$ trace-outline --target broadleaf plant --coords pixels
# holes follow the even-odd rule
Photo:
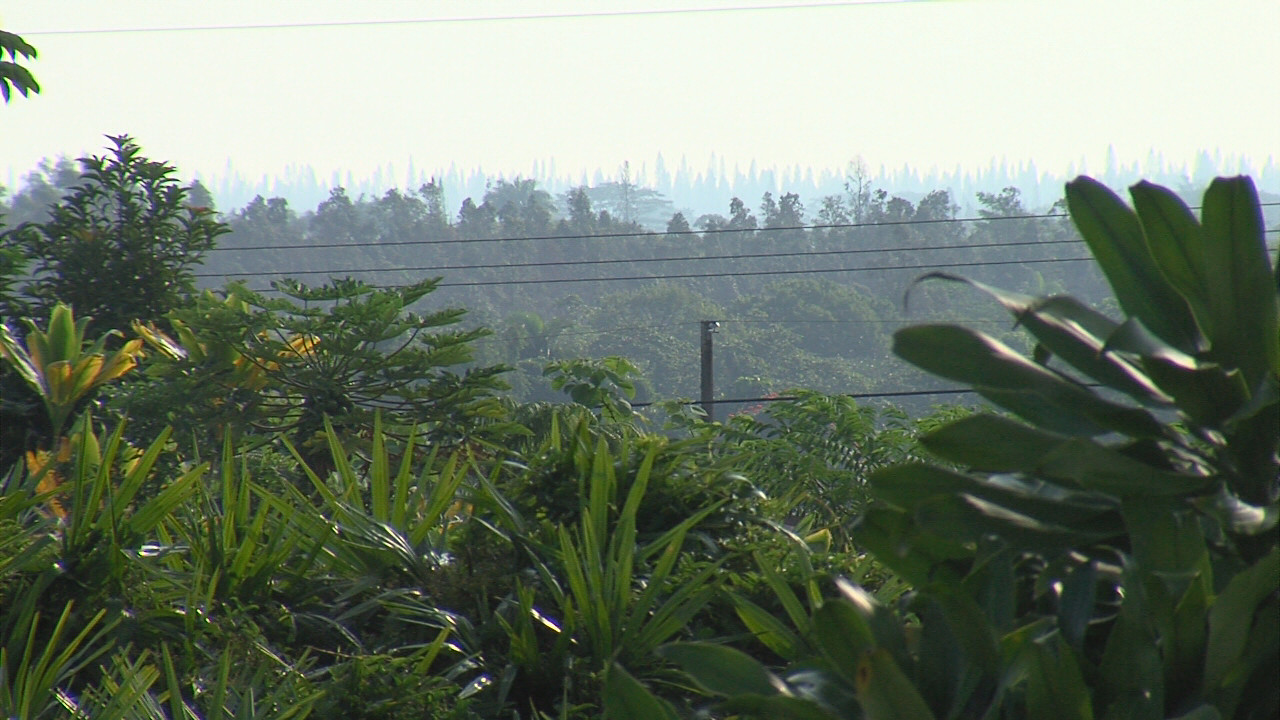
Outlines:
[[[1029,358],[981,332],[949,324],[909,327],[895,334],[894,352],[924,369],[968,385],[1004,412],[966,416],[923,437],[923,443],[946,467],[918,462],[878,471],[870,479],[872,506],[856,521],[853,538],[916,588],[902,603],[914,620],[890,619],[853,587],[815,613],[825,652],[777,676],[796,689],[794,674],[808,667],[803,699],[829,717],[1052,717],[1075,718],[1276,717],[1280,710],[1280,551],[1280,331],[1276,276],[1266,250],[1260,206],[1250,179],[1217,178],[1207,190],[1199,219],[1171,191],[1145,182],[1132,187],[1133,209],[1097,181],[1081,177],[1066,186],[1070,214],[1110,283],[1125,317],[1115,320],[1069,296],[1029,297],[942,272],[921,279],[965,282],[1003,304],[1035,342]],[[759,693],[735,696],[705,668],[685,664],[691,675],[729,697],[724,706],[767,715]],[[859,699],[854,711],[832,702],[844,689]],[[853,642],[834,643],[843,622]]]

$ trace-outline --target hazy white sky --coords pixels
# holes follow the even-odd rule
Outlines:
[[[267,2],[7,1],[0,4],[0,28],[21,34],[41,52],[32,67],[43,93],[0,107],[0,178],[22,175],[45,156],[101,151],[104,134],[132,133],[150,156],[177,165],[184,175],[221,173],[229,160],[243,175],[274,174],[290,164],[311,164],[323,177],[336,169],[362,176],[387,163],[427,170],[456,165],[512,175],[554,158],[561,175],[652,162],[660,151],[672,166],[684,155],[693,167],[705,167],[712,152],[734,165],[840,167],[859,154],[873,166],[986,166],[994,158],[1034,162],[1043,170],[1063,173],[1072,161],[1100,167],[1110,146],[1121,160],[1143,160],[1154,150],[1173,163],[1189,162],[1201,148],[1260,163],[1280,152],[1279,4],[1276,0],[1055,2],[1051,0],[804,4],[799,0],[511,0],[339,2]],[[430,22],[139,32],[130,29],[380,21]]]

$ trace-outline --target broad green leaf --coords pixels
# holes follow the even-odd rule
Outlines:
[[[812,621],[814,634],[826,655],[836,669],[852,683],[855,678],[856,670],[863,654],[874,647],[875,639],[867,619],[845,598],[826,601],[815,613]]]
[[[931,720],[935,717],[916,688],[894,660],[890,652],[881,647],[864,653],[856,669],[855,686],[859,703],[862,707],[866,720]]]
[[[1100,183],[1087,177],[1080,177],[1066,185],[1066,196],[1071,217],[1111,285],[1117,299],[1127,313],[1138,318],[1157,335],[1176,347],[1188,352],[1195,352],[1202,343],[1197,327],[1185,300],[1164,277],[1151,254],[1138,217],[1110,190]]]
[[[1194,698],[1200,689],[1208,629],[1206,621],[1212,588],[1212,579],[1206,576],[1201,574],[1186,585],[1186,591],[1176,602],[1164,633],[1164,651],[1166,691],[1174,702],[1179,698]]]
[[[342,445],[341,439],[334,428],[330,417],[326,414],[323,420],[326,439],[334,465],[335,471],[342,482],[342,486],[345,490],[343,499],[349,502],[357,500],[357,498],[351,497],[350,493],[359,487],[360,483],[357,475],[349,460],[349,454]]]
[[[0,324],[0,358],[5,359],[32,388],[38,391],[42,388],[38,365],[32,356],[17,343],[6,325]]]
[[[73,361],[79,356],[83,340],[83,333],[77,331],[83,329],[77,327],[71,308],[62,303],[58,303],[51,314],[46,335],[51,361]]]
[[[1228,479],[1228,485],[1242,500],[1257,505],[1275,506],[1276,457],[1280,450],[1280,376],[1268,378],[1248,405],[1227,421],[1224,435],[1231,448],[1236,471]]]
[[[927,596],[938,604],[966,655],[968,662],[985,673],[993,673],[997,670],[999,653],[998,640],[981,606],[971,597],[958,588],[945,585],[927,587]]]
[[[1113,538],[1116,534],[1105,526],[1101,528],[1080,525],[1066,526],[1040,520],[968,494],[956,496],[937,496],[919,506],[915,513],[915,519],[923,528],[936,535],[967,540],[971,543],[977,543],[979,539],[992,535],[999,537],[1015,548],[1054,555],[1065,548],[1088,546]]]
[[[937,585],[923,590],[910,604],[910,611],[919,616],[922,626],[920,633],[915,676],[919,690],[933,708],[947,710],[942,714],[947,717],[960,717],[973,714],[972,708],[966,711],[977,695],[980,702],[995,688],[1000,667],[1000,653],[996,635],[983,609],[961,588]]]
[[[1272,282],[1267,253],[1262,212],[1252,180],[1244,176],[1233,178],[1217,178],[1210,185],[1203,198],[1202,220],[1207,248],[1203,261],[1209,267],[1207,292],[1210,297],[1215,331],[1211,336],[1210,357],[1229,368],[1237,367],[1244,371],[1248,386],[1253,387],[1267,374],[1280,373],[1280,321],[1276,289]]]
[[[1105,352],[1124,354],[1140,365],[1143,370],[1162,391],[1173,398],[1175,405],[1192,421],[1206,427],[1216,427],[1226,418],[1241,411],[1251,391],[1241,373],[1213,362],[1202,361],[1170,345],[1154,335],[1138,319],[1130,318],[1120,325],[1108,339]]]
[[[916,463],[893,466],[873,473],[869,481],[878,498],[903,509],[913,511],[932,499],[943,496],[952,497],[965,494],[991,502],[1046,523],[1085,527],[1118,532],[1123,529],[1117,518],[1110,518],[1118,506],[1115,501],[1095,495],[1071,491],[1033,479],[1027,480],[1007,476],[975,477],[928,465]]]
[[[1126,456],[1086,438],[1072,438],[1042,431],[1003,417],[980,414],[963,418],[927,435],[922,441],[930,450],[946,458],[989,472],[1022,472],[1068,483],[1082,489],[1102,492],[1121,497],[1135,495],[1181,495],[1201,491],[1213,485],[1213,478],[1187,475],[1161,470]]]
[[[1003,290],[975,280],[944,272],[933,272],[917,280],[940,279],[967,284],[991,296],[1014,315],[1019,325],[1026,328],[1039,342],[1042,348],[1059,357],[1086,375],[1144,402],[1160,403],[1168,400],[1135,366],[1121,357],[1103,352],[1107,339],[1119,327],[1117,323],[1070,296],[1035,297]]]
[[[929,372],[970,385],[984,396],[1046,429],[1070,435],[1096,435],[1115,430],[1134,437],[1157,437],[1164,431],[1161,424],[1147,412],[1104,400],[1085,387],[1024,358],[1002,343],[980,332],[958,326],[925,324],[898,330],[894,336],[894,353]]]
[[[948,577],[957,582],[963,577],[974,554],[974,550],[957,539],[940,537],[922,530],[907,513],[884,506],[873,506],[858,517],[851,532],[854,540],[906,581],[914,585],[922,585]]]
[[[1210,210],[1206,194],[1206,210],[1211,217],[1222,213],[1224,228],[1203,229],[1183,202],[1168,189],[1144,182],[1130,189],[1153,255],[1161,270],[1187,301],[1210,347],[1207,357],[1222,366],[1225,371],[1205,379],[1211,380],[1238,367],[1245,371],[1244,392],[1265,373],[1267,349],[1275,344],[1264,341],[1268,329],[1275,337],[1274,294],[1270,290],[1260,218],[1243,217],[1237,204],[1253,204],[1253,215],[1259,214],[1253,192],[1242,198],[1219,184],[1218,208]],[[1195,419],[1204,424],[1219,421],[1235,407],[1223,398],[1215,405],[1212,387],[1200,395],[1179,395],[1179,403]],[[1239,268],[1234,267],[1235,254],[1252,249]],[[1267,328],[1268,315],[1264,306],[1269,306],[1271,326]],[[1234,277],[1237,269],[1246,277]],[[1245,227],[1236,227],[1242,220]]]
[[[28,328],[25,340],[30,359],[36,368],[42,368],[47,364],[56,360],[60,359],[49,346],[47,334],[41,330],[35,322],[29,319],[23,319]]]
[[[1019,317],[1020,324],[1029,330],[1042,346],[1088,377],[1108,387],[1124,393],[1143,403],[1159,405],[1167,403],[1168,399],[1141,371],[1125,358],[1102,352],[1107,339],[1117,325],[1071,296],[1055,296],[1039,300]]]
[[[1094,615],[1097,582],[1098,576],[1095,562],[1088,561],[1071,569],[1062,582],[1062,588],[1059,594],[1057,618],[1060,630],[1065,641],[1076,652],[1083,651],[1086,630]]]
[[[1085,681],[1074,653],[1059,636],[1043,643],[1035,642],[1027,647],[1030,657],[1027,690],[1027,712],[1029,717],[1047,720],[1091,720],[1094,716],[1090,690]]]
[[[910,605],[911,611],[920,621],[916,646],[915,678],[918,691],[929,706],[941,710],[946,709],[943,716],[954,716],[956,710],[964,705],[959,696],[968,693],[973,686],[976,666],[968,662],[960,643],[953,631],[957,628],[948,622],[936,599],[922,593],[915,596]],[[980,622],[986,620],[979,615]]]
[[[1212,318],[1210,311],[1216,271],[1211,253],[1221,250],[1210,246],[1195,216],[1176,194],[1164,187],[1143,180],[1130,188],[1134,209],[1140,221],[1149,249],[1157,267],[1169,282],[1188,302],[1202,331],[1212,339]]]
[[[617,485],[613,465],[613,459],[605,436],[601,435],[596,444],[592,458],[587,499],[589,512],[583,515],[591,518],[591,522],[583,527],[598,544],[605,545],[608,525],[610,519],[609,506],[614,504]]]
[[[658,655],[677,664],[696,681],[701,688],[710,693],[732,697],[743,694],[772,695],[786,692],[785,683],[753,658],[739,650],[725,645],[698,642],[668,644],[658,649]]]
[[[962,584],[963,592],[978,602],[992,631],[998,634],[1011,632],[1014,627],[1018,601],[1015,565],[1016,550],[1001,548],[993,552],[994,543],[988,541],[979,552],[979,559]]]
[[[1163,661],[1160,648],[1161,642],[1156,626],[1156,615],[1163,609],[1154,606],[1146,591],[1143,570],[1130,558],[1125,558],[1122,580],[1124,593],[1120,613],[1107,637],[1100,668],[1094,688],[1100,709],[1104,707],[1107,718],[1133,718],[1141,720],[1159,720],[1164,717],[1165,694]]]
[[[887,651],[893,659],[900,667],[907,668],[911,667],[913,660],[908,650],[902,619],[863,588],[842,577],[836,577],[836,587],[840,594],[865,620],[878,648]]]
[[[1217,428],[1244,406],[1248,400],[1250,391],[1241,372],[1237,370],[1229,371],[1213,363],[1196,363],[1192,368],[1167,356],[1142,357],[1143,367],[1151,378],[1166,392],[1173,397],[1177,407],[1190,421],[1202,427]]]
[[[768,560],[756,552],[754,559],[766,582],[780,602],[794,627],[804,629],[808,627],[809,614],[805,609],[799,598],[787,582]]]
[[[44,369],[44,378],[47,390],[47,402],[56,406],[69,405],[73,397],[72,392],[72,381],[73,367],[69,361],[59,360],[47,364]]]
[[[96,384],[105,362],[105,358],[100,353],[81,357],[77,360],[67,381],[66,391],[68,399],[74,400],[80,398]]]
[[[1269,596],[1273,596],[1280,588],[1280,550],[1274,549],[1252,566],[1234,576],[1213,602],[1209,615],[1209,635],[1205,662],[1204,681],[1206,689],[1213,689],[1223,684],[1237,665],[1245,649],[1256,608]]]
[[[1122,512],[1131,543],[1131,552],[1138,565],[1145,572],[1192,576],[1198,572],[1208,570],[1209,557],[1200,518],[1179,499],[1159,499],[1135,497],[1125,501]],[[1181,597],[1182,589],[1174,595]]]
[[[782,658],[790,661],[798,659],[803,643],[799,636],[776,616],[753,602],[736,594],[729,594],[734,606],[735,612],[746,628],[760,642]]]

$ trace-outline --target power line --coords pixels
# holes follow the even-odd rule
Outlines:
[[[213,248],[208,252],[230,252],[272,250],[311,250],[315,249],[389,247],[400,246],[522,242],[531,241],[588,240],[619,238],[644,238],[684,236],[703,236],[733,233],[740,234],[763,234],[775,232],[928,225],[974,222],[990,222],[1061,218],[1069,217],[1066,213],[1047,213],[1041,214],[1009,216],[951,218],[803,225],[774,227],[726,228],[664,232],[648,230],[625,232],[567,235],[511,236],[483,238],[463,238],[432,240],[412,240],[371,243],[348,242],[336,243],[320,243],[300,245],[267,245]]]
[[[940,268],[952,268],[1084,262],[1092,262],[1095,258],[1087,256],[1070,258],[1032,258],[997,261],[985,261],[938,263],[923,265],[906,265],[847,268],[828,268],[785,270],[740,271],[709,273],[685,273],[658,275],[615,276],[591,278],[566,278],[441,282],[435,287],[472,287],[518,285],[530,285],[631,281],[765,276],[846,273],[877,271],[932,270]],[[255,292],[281,292],[275,287],[251,289]],[[385,289],[397,286],[369,283],[371,287]]]
[[[934,263],[926,265],[908,265],[844,268],[744,271],[709,273],[684,273],[661,275],[615,276],[591,278],[563,278],[446,282],[439,283],[436,287],[471,287],[515,285],[580,283],[708,278],[845,273],[875,271],[928,270],[943,268],[976,267],[1093,261],[1092,257],[1053,258],[945,263]],[[254,292],[278,292],[277,288],[258,288]],[[370,283],[371,287],[382,289],[397,287],[393,285],[380,285]]]
[[[686,320],[660,324],[626,326],[603,329],[566,332],[546,331],[530,333],[526,335],[512,335],[496,333],[481,339],[473,341],[472,345],[492,344],[499,343],[508,344],[536,338],[552,341],[568,337],[576,337],[642,330],[665,330],[684,325],[696,325],[700,322]],[[723,324],[733,323],[748,324],[771,324],[775,325],[806,324],[872,325],[906,323],[914,321],[904,318],[899,319],[819,320],[789,319],[771,320],[726,318],[717,321]],[[1008,325],[1010,320],[968,319],[955,319],[946,321],[968,324],[989,324]]]
[[[345,273],[396,272],[432,272],[462,270],[494,270],[591,265],[632,264],[663,262],[717,261],[730,260],[765,259],[793,257],[815,257],[911,251],[958,250],[1044,245],[1081,244],[1083,240],[1023,241],[942,246],[929,246],[894,248],[866,248],[818,251],[801,251],[774,253],[748,253],[733,255],[680,256],[652,258],[630,258],[529,262],[523,263],[364,268],[345,268],[314,270],[280,271],[252,271],[221,273],[195,273],[193,277],[259,277],[277,275],[304,275]]]
[[[624,17],[667,16],[763,11],[804,10],[828,8],[845,8],[864,5],[890,5],[932,1],[928,0],[837,0],[830,2],[818,2],[760,5],[750,5],[607,11],[462,16],[366,20],[322,21],[228,25],[98,28],[27,31],[19,34],[26,36],[54,36],[244,31],[322,28],[364,27],[444,24],[472,24],[477,23],[577,19],[606,19]]]
[[[833,395],[837,397],[846,397],[856,399],[875,399],[905,397],[981,394],[976,390],[972,389],[943,389],[939,390],[916,390],[852,393],[842,393]],[[791,396],[771,395],[748,398],[717,399],[712,401],[713,404],[730,404],[765,403],[798,400],[801,396]],[[669,401],[651,401],[631,403],[631,407],[646,407],[663,403],[670,402],[683,406],[699,405],[701,401],[689,400]],[[1083,383],[1083,387],[1096,388],[1103,386],[1096,383]]]
[[[546,331],[520,336],[502,336],[496,334],[471,342],[472,345],[482,344],[505,343],[509,344],[523,340],[535,338],[542,338],[549,341],[561,338],[604,334],[642,330],[652,330],[669,329],[673,326],[686,325],[696,325],[698,321],[679,321],[671,323],[627,326],[604,329],[567,332]]]
[[[616,276],[597,278],[576,278],[530,279],[494,281],[475,281],[440,283],[437,287],[469,287],[534,284],[556,284],[586,282],[603,282],[740,277],[777,275],[820,274],[875,271],[926,270],[947,267],[968,267],[1093,261],[1092,257],[1058,258],[950,263],[937,263],[926,265],[909,265],[822,269],[743,271],[712,273],[686,273],[643,276]]]
[[[913,322],[913,320],[905,318],[895,319],[882,319],[869,320],[865,319],[853,320],[835,320],[825,319],[821,320],[791,319],[770,320],[766,319],[740,319],[730,318],[717,321],[723,323],[762,324],[887,324]],[[970,324],[1007,324],[1009,320],[959,319],[947,321]]]
[[[710,278],[845,273],[876,271],[927,270],[943,268],[976,267],[1093,261],[1092,257],[1053,258],[951,263],[936,263],[925,265],[908,265],[842,268],[746,271],[707,273],[686,273],[658,275],[615,276],[591,278],[564,278],[447,282],[440,283],[435,287],[471,287],[515,285],[580,283]],[[280,292],[275,288],[258,288],[253,292]],[[384,289],[396,286],[371,284],[375,288]]]
[[[437,245],[522,242],[529,241],[553,241],[694,236],[702,237],[723,234],[763,234],[779,232],[910,226],[979,222],[996,222],[1064,218],[1069,217],[1068,213],[1044,213],[1027,215],[925,219],[803,225],[773,227],[721,228],[667,232],[648,230],[591,234],[518,236],[424,240],[406,240],[372,243],[348,242],[279,245],[229,246],[211,248],[208,252],[241,252],[271,250],[302,250]],[[1259,207],[1280,206],[1280,201],[1259,204]],[[1266,229],[1265,233],[1280,232],[1280,228]]]
[[[968,389],[947,389],[945,390],[921,390],[851,393],[843,393],[836,396],[857,399],[876,399],[902,397],[935,396],[973,394],[978,394],[976,390]],[[789,401],[800,399],[800,396],[762,396],[749,398],[716,399],[711,402],[718,405],[729,404],[763,403]],[[701,401],[691,400],[666,401],[650,401],[631,403],[631,407],[646,407],[671,402],[683,406],[699,405]]]

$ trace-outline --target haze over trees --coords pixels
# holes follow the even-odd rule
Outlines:
[[[446,204],[458,192],[433,179],[415,188],[389,190],[379,196],[353,196],[339,186],[313,208],[294,208],[286,198],[256,196],[241,207],[217,209],[228,230],[204,256],[194,278],[199,286],[215,288],[231,280],[270,294],[270,282],[287,278],[313,284],[347,276],[377,285],[412,283],[439,276],[431,307],[467,307],[467,328],[489,327],[495,334],[476,346],[479,362],[512,364],[519,369],[510,379],[515,398],[555,398],[537,364],[546,360],[623,354],[640,368],[639,399],[646,401],[698,395],[698,321],[719,319],[717,397],[749,398],[802,386],[829,392],[876,393],[931,389],[939,385],[891,360],[887,351],[891,330],[908,319],[927,317],[1004,322],[975,296],[947,288],[923,287],[902,302],[911,278],[931,268],[958,267],[987,282],[1043,293],[1070,286],[1095,303],[1107,295],[1058,203],[1030,207],[1015,186],[960,199],[939,188],[912,199],[877,188],[863,166],[854,166],[841,192],[807,200],[794,191],[765,192],[757,199],[731,197],[723,210],[690,215],[678,211],[657,192],[634,184],[628,166],[613,180],[552,194],[532,179],[493,180],[477,195]],[[8,223],[44,219],[48,207],[77,183],[74,163],[49,161],[7,200]],[[212,207],[213,197],[196,181],[185,188],[188,207]]]
[[[1098,182],[1079,177],[1052,206],[1030,206],[1016,186],[959,199],[943,188],[905,198],[853,172],[841,191],[813,199],[783,188],[690,216],[623,178],[553,193],[532,179],[496,180],[452,205],[441,181],[364,196],[336,186],[311,209],[262,195],[229,209],[126,137],[112,137],[103,155],[46,166],[0,210],[0,715],[27,718],[611,718],[1274,717],[1280,710],[1280,323],[1271,221],[1248,178],[1215,179],[1196,214],[1169,188],[1134,185],[1131,207]],[[700,322],[715,319],[716,398],[732,398],[709,417],[688,401],[698,393]]]

